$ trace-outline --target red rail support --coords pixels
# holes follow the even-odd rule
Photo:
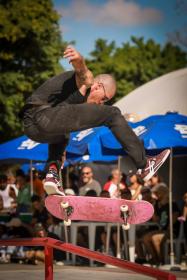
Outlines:
[[[46,246],[44,247],[45,259],[45,279],[48,280],[53,280],[53,248],[48,246]]]
[[[129,262],[130,261],[123,260],[103,254],[98,252],[92,251],[86,248],[83,248],[79,246],[73,245],[69,243],[64,243],[58,240],[50,238],[35,238],[31,239],[18,239],[0,240],[0,246],[45,246],[45,252],[46,256],[45,261],[45,280],[53,280],[53,248],[57,249],[78,255],[86,258],[95,260],[104,263],[110,264],[121,268],[126,269],[149,276],[155,278],[159,280],[176,280],[176,276],[170,273],[156,269],[137,264]]]

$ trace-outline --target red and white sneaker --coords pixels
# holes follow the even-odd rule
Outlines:
[[[63,188],[61,186],[59,177],[58,172],[54,169],[50,168],[46,176],[46,178],[44,182],[44,189],[48,195],[57,194],[64,196],[65,196],[65,194]]]
[[[168,149],[166,149],[159,154],[153,157],[148,157],[147,159],[147,163],[145,168],[143,169],[138,170],[137,174],[141,176],[141,177],[144,181],[148,181],[158,170],[161,167],[168,157],[170,153],[170,150]]]

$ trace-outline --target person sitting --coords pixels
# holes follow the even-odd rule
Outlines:
[[[22,172],[19,172],[16,177],[16,182],[18,190],[17,203],[17,211],[18,213],[23,212],[30,212],[31,210],[31,190],[30,185],[27,181],[26,175]]]
[[[168,188],[165,184],[161,183],[157,185],[152,189],[154,196],[157,200],[155,206],[155,213],[152,219],[153,221],[158,223],[160,230],[156,230],[150,231],[147,233],[142,237],[142,241],[145,247],[147,252],[151,255],[152,259],[149,260],[153,264],[159,264],[164,262],[163,259],[162,248],[165,241],[168,238],[169,234],[169,192]],[[179,221],[178,223],[177,218],[179,215],[179,209],[176,203],[172,201],[173,215],[173,232],[174,236],[178,236],[179,226]]]
[[[30,264],[38,264],[38,262],[44,262],[45,260],[45,255],[43,246],[41,247],[39,246],[28,249],[25,253],[26,261],[26,262]],[[48,237],[53,238],[59,240],[59,236],[53,233],[48,231],[41,223],[39,223],[34,226],[34,237],[38,237],[43,238]],[[55,249],[54,249],[53,253],[53,257],[54,261],[58,263],[63,265],[63,262],[62,262],[65,258],[65,253],[62,251]]]
[[[41,224],[47,225],[47,222],[49,218],[49,214],[46,208],[45,207],[44,203],[41,198],[40,196],[34,195],[33,195],[31,199],[32,203],[32,207],[33,211],[32,219],[31,223],[33,226],[38,223],[43,223]]]
[[[0,175],[0,196],[2,197],[3,203],[3,209],[0,209],[4,212],[11,212],[14,207],[14,203],[16,199],[17,194],[17,190],[16,192],[15,187],[9,184],[8,183],[8,177],[5,175]]]

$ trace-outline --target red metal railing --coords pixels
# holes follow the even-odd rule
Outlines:
[[[32,238],[28,239],[16,239],[0,240],[0,246],[44,246],[45,254],[45,280],[53,280],[53,250],[54,248],[84,257],[86,258],[95,260],[104,263],[110,264],[121,268],[126,269],[149,276],[155,278],[159,280],[176,280],[176,276],[170,273],[169,273],[141,265],[129,262],[130,261],[123,260],[110,256],[84,248],[68,243],[64,243],[58,240],[50,238]]]

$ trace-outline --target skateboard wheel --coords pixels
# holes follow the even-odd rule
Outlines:
[[[122,224],[122,229],[125,230],[129,230],[130,228],[130,224],[128,223],[126,224]]]
[[[66,208],[68,208],[69,204],[69,202],[61,202],[61,207],[65,209]]]
[[[127,212],[128,210],[128,205],[121,205],[120,209],[122,213],[123,212]]]
[[[64,220],[64,225],[66,226],[70,226],[71,224],[71,220],[70,219],[66,220],[68,221]]]

